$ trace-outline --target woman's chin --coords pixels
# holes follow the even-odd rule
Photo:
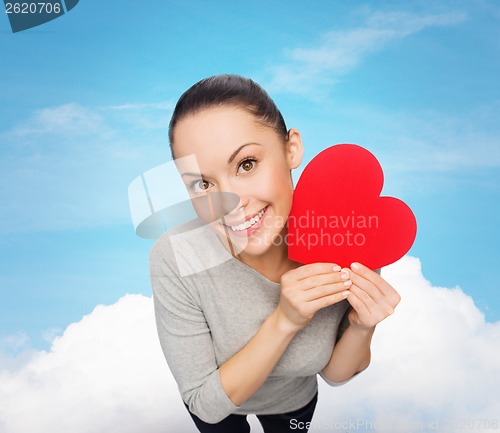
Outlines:
[[[211,229],[215,232],[226,249],[233,255],[239,254],[244,251],[248,244],[248,238],[239,236],[240,237],[235,236],[231,233],[231,229],[223,225],[219,222],[215,222],[210,225]]]
[[[255,256],[262,255],[268,252],[272,249],[280,248],[285,247],[284,240],[280,233],[263,233],[258,236],[252,236],[247,239],[247,245],[244,250],[244,253],[250,255]]]

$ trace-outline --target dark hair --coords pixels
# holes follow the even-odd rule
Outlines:
[[[274,129],[285,140],[287,136],[287,129],[282,115],[271,98],[263,88],[252,80],[238,75],[224,74],[206,78],[195,84],[183,93],[176,105],[169,126],[169,141],[173,159],[173,135],[175,127],[179,121],[188,115],[193,114],[207,108],[231,105],[243,108],[255,116],[258,121]]]

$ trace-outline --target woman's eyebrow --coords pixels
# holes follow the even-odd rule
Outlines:
[[[263,146],[259,143],[251,142],[250,143],[246,143],[240,146],[232,153],[228,159],[227,163],[230,164],[236,157],[241,150],[245,147],[251,145],[256,145]],[[195,172],[185,172],[180,175],[182,176],[191,176],[199,178],[204,178],[203,174]]]
[[[181,174],[181,178],[183,176],[190,176],[199,178],[203,178],[203,175],[200,173],[190,172],[186,172]]]
[[[245,147],[251,145],[260,145],[262,144],[252,142],[241,145],[237,148],[230,156],[227,163],[230,164],[235,158],[240,151]]]

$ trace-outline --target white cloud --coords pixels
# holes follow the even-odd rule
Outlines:
[[[500,410],[498,391],[500,387],[500,322],[487,324],[471,298],[457,288],[434,287],[423,277],[418,258],[405,257],[398,262],[384,269],[383,276],[401,292],[402,300],[395,314],[379,325],[373,341],[372,365],[358,377],[343,387],[329,388],[320,378],[320,396],[311,431],[382,431],[386,432],[423,431],[455,432],[460,431],[489,431]],[[0,374],[0,430],[4,433],[67,433],[129,433],[143,431],[150,433],[172,431],[183,433],[196,432],[179,396],[176,385],[169,372],[157,339],[151,299],[140,295],[127,295],[111,306],[99,306],[90,314],[67,328],[63,335],[55,339],[50,351],[31,353],[20,367],[4,366]],[[473,422],[473,428],[459,429],[462,422]],[[251,423],[257,427],[257,420],[252,416]],[[423,428],[430,421],[430,428]]]
[[[55,107],[51,107],[35,110],[32,116],[23,123],[14,128],[11,133],[15,136],[53,134],[57,136],[66,135],[86,135],[100,133],[103,129],[103,120],[98,114],[88,108],[75,103],[68,103]]]
[[[429,27],[456,25],[466,18],[464,13],[453,13],[428,15],[418,15],[407,13],[375,13],[367,16],[363,26],[347,30],[326,32],[315,47],[300,47],[289,50],[286,61],[273,67],[269,71],[272,77],[270,82],[264,86],[272,92],[280,92],[295,93],[311,97],[320,97],[323,87],[335,84],[341,75],[349,71],[358,65],[364,57],[384,47],[392,41],[403,38]]]
[[[55,339],[49,352],[36,352],[21,369],[4,368],[0,373],[0,430],[4,433],[38,433],[42,432],[61,433],[110,433],[163,432],[169,429],[182,433],[196,430],[183,429],[189,422],[187,411],[183,417],[181,402],[176,385],[169,373],[157,339],[151,299],[140,295],[127,295],[113,305],[96,307],[92,313],[68,327],[62,336]]]
[[[403,161],[393,161],[400,169],[417,171],[428,170],[443,172],[458,170],[496,167],[500,166],[500,153],[498,149],[500,142],[500,128],[495,115],[499,107],[498,100],[478,107],[469,109],[464,115],[459,116],[428,110],[421,112],[389,114],[380,110],[377,123],[380,127],[376,135],[384,134],[386,143],[390,140],[407,153],[407,158]]]
[[[29,338],[25,332],[19,332],[13,335],[7,336],[0,339],[0,347],[2,351],[15,351],[25,346],[28,342]]]
[[[175,106],[174,102],[165,102],[161,103],[129,103],[104,107],[103,110],[110,112],[117,119],[127,124],[144,130],[153,129],[162,129],[166,132],[169,120]]]
[[[0,371],[4,368],[8,368],[12,370],[19,368],[32,356],[33,352],[29,347],[29,336],[24,332],[17,332],[16,334],[5,336],[0,339]]]
[[[168,110],[172,110],[175,106],[170,102],[165,102],[161,103],[128,103],[116,105],[112,105],[104,108],[121,111],[124,110],[136,110],[151,109]]]
[[[384,269],[383,276],[402,293],[402,301],[394,315],[379,325],[374,338],[372,364],[362,375],[343,387],[332,389],[322,385],[322,397],[315,420],[319,423],[330,423],[336,420],[377,423],[385,426],[381,431],[436,431],[443,432],[470,431],[488,431],[500,412],[498,393],[500,386],[500,322],[486,323],[483,315],[474,304],[473,299],[457,288],[434,287],[422,276],[419,259],[406,257],[395,264]],[[459,428],[462,422],[474,423],[474,427]],[[356,431],[373,431],[373,428],[360,428]],[[431,427],[421,428],[431,422]]]
[[[448,174],[452,172],[463,173],[465,169],[470,173],[482,168],[490,169],[500,166],[500,127],[497,121],[499,105],[498,100],[475,107],[470,107],[465,113],[457,114],[429,110],[407,111],[409,110],[390,111],[380,106],[373,107],[357,104],[353,107],[348,104],[333,108],[332,118],[336,119],[331,135],[336,137],[337,142],[352,142],[367,146],[377,155],[385,171],[408,172],[416,173],[421,180],[411,179],[413,184],[421,181],[422,173]],[[323,138],[318,133],[317,142]],[[364,128],[359,128],[360,123]],[[323,130],[319,125],[318,130]]]

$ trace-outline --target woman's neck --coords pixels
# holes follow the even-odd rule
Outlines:
[[[280,242],[278,245],[274,244],[264,253],[259,255],[248,255],[243,251],[235,257],[257,271],[270,280],[276,282],[280,282],[281,275],[287,271],[301,265],[288,259],[288,248],[286,242]]]

